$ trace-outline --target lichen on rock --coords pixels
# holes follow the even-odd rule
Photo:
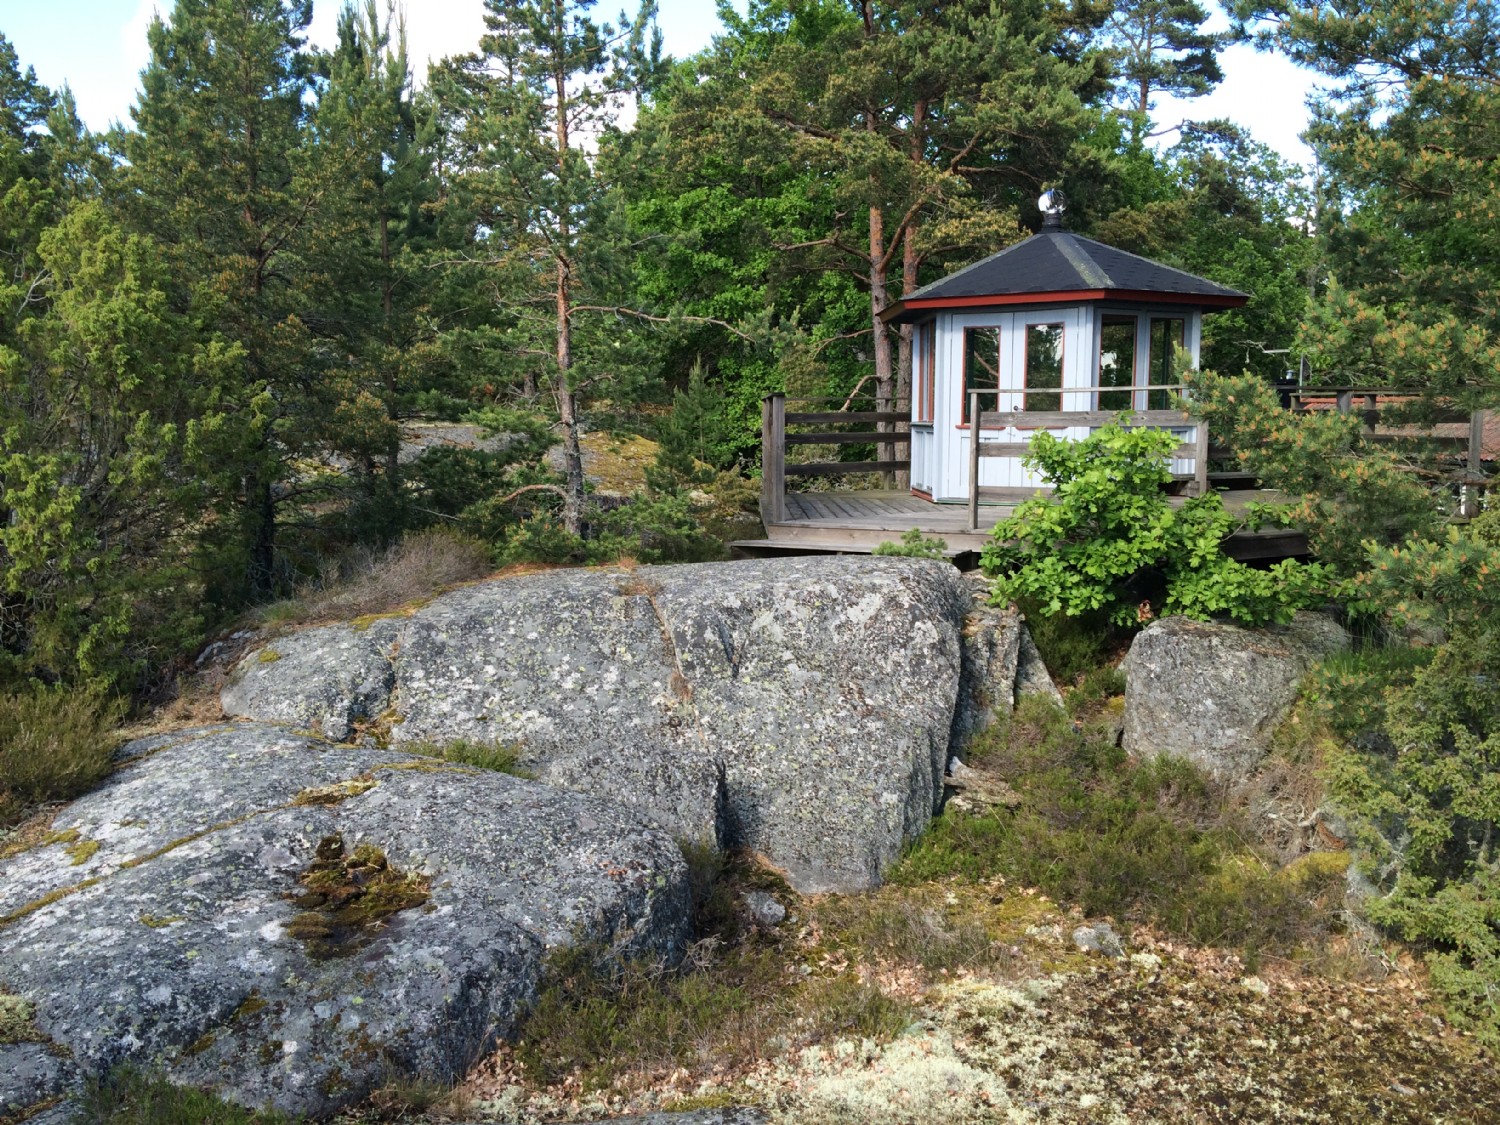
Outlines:
[[[396,747],[468,743],[523,747],[518,766],[549,785],[596,794],[681,837],[752,850],[770,859],[802,891],[852,890],[875,885],[907,844],[924,830],[941,798],[943,773],[953,741],[982,725],[985,706],[1008,711],[1016,640],[1014,616],[998,610],[983,645],[963,642],[975,596],[950,564],[929,559],[823,558],[547,573],[482,582],[441,596],[399,619],[376,622],[364,633],[348,624],[308,630],[276,641],[281,660],[262,666],[253,653],[243,659],[221,701],[228,714],[275,722],[317,723],[328,737],[347,738],[366,720],[380,715]],[[1003,680],[987,690],[978,681],[992,672]]]

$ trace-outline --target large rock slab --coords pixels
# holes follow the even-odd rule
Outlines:
[[[340,746],[273,727],[237,724],[126,747],[135,756],[96,791],[62,810],[47,842],[0,864],[0,988],[31,1001],[39,1043],[0,1045],[0,1115],[23,1109],[123,1063],[162,1069],[176,1081],[206,1086],[235,1101],[317,1116],[353,1102],[393,1076],[456,1080],[513,1025],[536,991],[549,949],[579,941],[597,942],[629,955],[673,958],[686,943],[689,911],[686,870],[675,841],[608,802],[511,777],[384,750]]]
[[[1136,637],[1124,664],[1126,675],[1123,746],[1134,754],[1165,754],[1185,758],[1221,780],[1235,780],[1251,773],[1267,752],[1269,736],[1295,703],[1301,680],[1311,664],[1349,646],[1348,632],[1326,615],[1303,612],[1289,626],[1254,629],[1171,616],[1152,623]]]
[[[347,626],[316,629],[274,642],[275,660],[253,652],[238,666],[221,700],[230,716],[295,723],[316,718],[325,731],[352,729],[364,715],[386,713],[396,746],[467,740],[517,746],[523,766],[549,784],[605,795],[679,835],[750,847],[780,867],[802,892],[867,888],[926,825],[937,804],[965,665],[962,638],[973,598],[952,566],[933,560],[875,558],[768,560],[617,571],[568,571],[491,581],[441,596],[362,645]],[[390,692],[364,690],[390,676]]]
[[[951,564],[929,560],[852,559],[831,567],[828,560],[777,560],[706,567],[660,568],[639,578],[660,587],[649,595],[672,639],[682,696],[695,721],[692,733],[718,759],[724,772],[728,842],[765,855],[803,894],[877,886],[882,873],[927,826],[939,805],[962,669],[961,633],[970,604],[965,585]]]

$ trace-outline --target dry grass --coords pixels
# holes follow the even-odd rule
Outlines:
[[[405,536],[399,543],[383,551],[361,548],[349,551],[318,580],[301,589],[296,597],[263,607],[258,614],[260,625],[287,627],[388,613],[433,596],[453,586],[487,576],[493,571],[489,550],[481,541],[442,529],[433,529]]]
[[[118,740],[114,732],[124,713],[124,704],[82,691],[39,689],[0,695],[0,826],[23,819],[39,804],[69,799],[91,788],[108,774]]]

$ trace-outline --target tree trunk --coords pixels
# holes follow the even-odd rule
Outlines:
[[[275,572],[276,540],[276,510],[272,481],[264,479],[257,470],[247,480],[246,502],[252,524],[250,536],[250,584],[253,601],[259,602],[267,600],[276,593]]]
[[[881,315],[888,306],[887,287],[887,269],[884,263],[884,212],[873,206],[870,210],[870,258],[869,285],[870,283],[877,412],[891,412],[894,408],[895,368],[890,336]],[[890,461],[895,459],[895,445],[880,442],[877,446],[877,460]],[[897,487],[894,473],[886,472],[882,474],[884,488]],[[876,424],[879,431],[887,431],[892,428],[889,422],[882,421]]]
[[[382,341],[389,350],[392,343],[393,297],[394,284],[391,274],[391,249],[389,231],[389,218],[382,200],[380,223],[382,278]],[[398,370],[391,351],[387,350],[382,359],[382,366],[385,373],[387,417],[397,427],[397,400],[399,390]],[[393,499],[400,496],[399,482],[400,470],[400,433],[398,427],[386,446],[385,469],[388,488]]]
[[[571,366],[571,273],[566,248],[570,246],[571,232],[566,210],[559,213],[559,244],[564,250],[557,254],[556,314],[557,318],[557,367],[555,391],[563,437],[565,492],[563,517],[565,530],[571,535],[581,537],[584,530],[585,482],[582,460],[577,400],[569,381]],[[568,102],[565,71],[555,71],[557,172],[560,184],[565,177],[569,150]]]
[[[556,396],[563,439],[565,484],[564,525],[567,533],[582,537],[585,489],[576,398],[570,386],[568,377],[571,366],[570,282],[568,263],[560,257],[557,264],[557,375]]]

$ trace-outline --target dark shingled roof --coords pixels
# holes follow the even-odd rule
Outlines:
[[[969,305],[977,298],[1036,294],[1120,291],[1137,297],[1152,294],[1176,295],[1180,304],[1182,297],[1200,297],[1211,305],[1242,304],[1247,295],[1208,280],[1061,229],[1045,229],[1038,234],[933,283],[904,298],[902,306],[936,307],[940,301],[958,301]]]

